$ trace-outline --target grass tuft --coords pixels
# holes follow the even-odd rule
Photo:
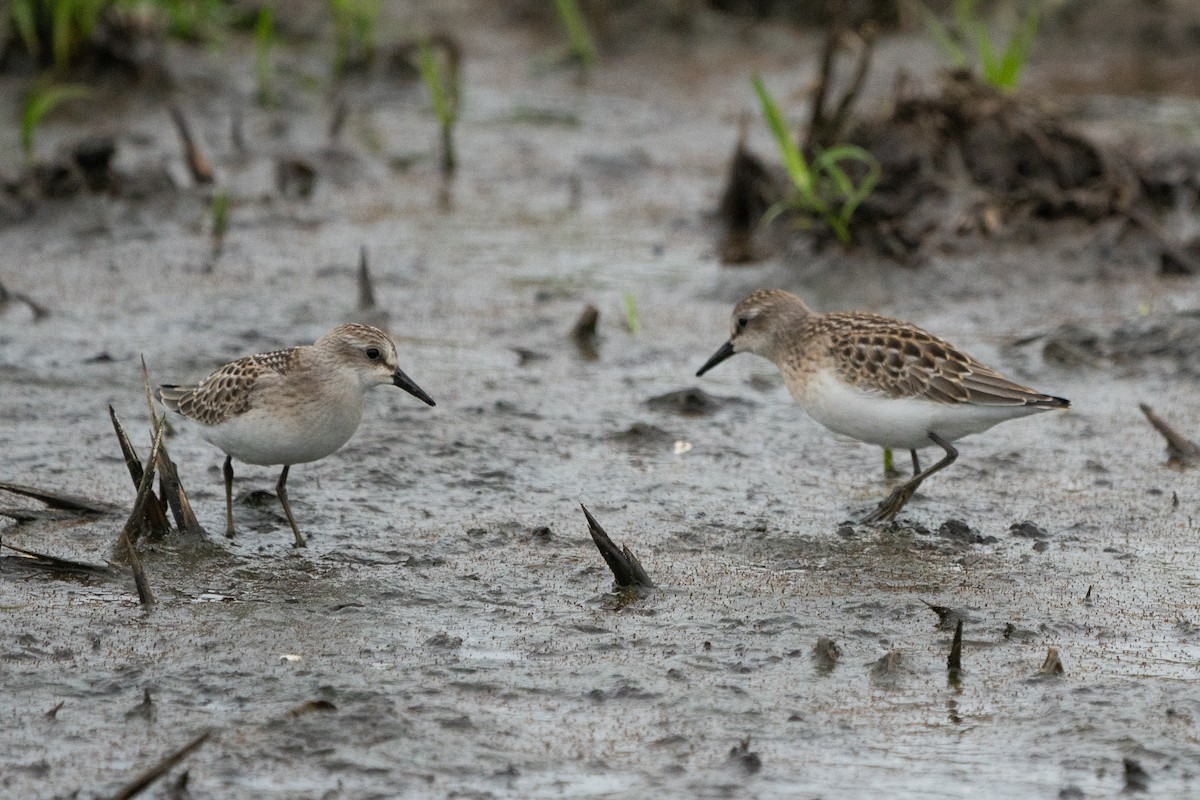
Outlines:
[[[855,211],[877,184],[881,172],[878,160],[866,150],[855,145],[843,144],[821,150],[808,160],[790,131],[776,103],[760,77],[754,77],[753,83],[762,111],[780,152],[793,189],[791,197],[771,209],[763,218],[768,222],[788,207],[820,218],[843,244],[851,244],[850,221]],[[842,165],[858,163],[866,167],[866,173],[856,183]]]

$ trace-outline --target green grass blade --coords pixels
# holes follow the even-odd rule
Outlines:
[[[927,31],[945,57],[950,61],[953,67],[960,69],[967,66],[967,54],[948,28],[934,12],[926,5],[918,0],[915,5],[925,27]]]
[[[1011,90],[1016,87],[1020,74],[1028,60],[1029,55],[1040,24],[1040,8],[1035,4],[1011,36],[999,65],[996,85],[1005,90]]]
[[[555,7],[567,33],[569,47],[572,54],[583,68],[591,67],[597,60],[597,52],[585,21],[576,0],[554,0]]]
[[[89,89],[85,86],[73,84],[33,88],[28,95],[22,110],[21,129],[21,140],[22,148],[27,160],[32,160],[34,132],[45,116],[62,103],[89,95]]]
[[[877,159],[872,158],[869,166],[867,175],[863,177],[849,194],[845,198],[840,212],[847,223],[859,206],[873,191],[877,184],[881,174],[881,167]]]
[[[255,67],[257,81],[258,100],[261,105],[267,106],[273,103],[274,94],[273,87],[274,79],[272,57],[275,41],[274,13],[270,7],[264,7],[259,12],[254,31]]]
[[[427,39],[422,39],[419,44],[419,68],[422,79],[430,93],[431,101],[435,114],[443,128],[452,126],[456,116],[456,110],[433,48],[431,42]]]
[[[636,335],[640,330],[640,323],[635,299],[631,291],[624,294],[624,307],[626,318],[626,325],[631,334]]]
[[[17,32],[29,53],[36,58],[41,50],[36,30],[36,6],[37,0],[14,0],[11,9],[11,16]]]
[[[797,144],[793,140],[790,132],[777,105],[765,86],[760,76],[754,76],[753,86],[761,104],[763,114],[774,137],[784,161],[785,167],[789,176],[802,198],[810,200],[814,197],[812,174]]]
[[[72,35],[72,19],[70,3],[62,0],[51,5],[51,39],[55,70],[60,73],[64,73],[69,65],[71,55]]]

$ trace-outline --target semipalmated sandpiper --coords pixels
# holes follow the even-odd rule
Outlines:
[[[989,429],[997,423],[1051,409],[1069,408],[1069,400],[1043,394],[1015,383],[945,341],[909,323],[865,312],[816,313],[797,296],[782,290],[760,290],[739,301],[732,314],[732,336],[696,374],[701,375],[737,352],[750,352],[767,358],[780,369],[792,397],[811,417],[834,432],[886,448],[911,450],[914,477],[891,493],[864,521],[873,522],[895,518],[925,479],[953,463],[959,453],[949,442]],[[946,457],[922,473],[916,450],[935,444],[943,449]]]
[[[256,465],[284,465],[277,484],[277,493],[294,534],[296,548],[306,545],[287,502],[286,483],[290,465],[316,461],[336,451],[350,439],[360,423],[365,393],[376,385],[395,384],[433,407],[434,401],[399,368],[396,347],[384,331],[366,325],[348,324],[336,328],[313,344],[250,356],[228,363],[194,386],[162,385],[157,390],[162,405],[201,425],[200,436],[226,453],[224,472],[227,507],[226,536],[234,535],[232,508],[233,459]]]

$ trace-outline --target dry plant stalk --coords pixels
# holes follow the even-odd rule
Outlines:
[[[960,618],[957,622],[950,652],[948,658],[947,665],[948,671],[953,678],[957,678],[961,671],[962,640],[963,630],[963,620]]]
[[[185,490],[179,478],[175,463],[170,459],[166,444],[162,444],[156,466],[160,476],[160,491],[163,499],[170,507],[178,528],[182,533],[201,537],[204,533],[204,529],[199,523],[191,506]],[[152,421],[157,419],[155,412],[151,387],[146,363],[143,355],[142,363],[144,386],[148,408]],[[158,425],[152,430],[156,436],[159,432]],[[165,415],[159,424],[165,427]]]
[[[211,184],[214,180],[214,175],[212,167],[193,137],[188,123],[181,108],[176,104],[172,104],[169,109],[176,128],[184,147],[187,164],[194,180],[200,184]]]
[[[636,557],[626,545],[619,549],[583,504],[580,504],[589,526],[589,532],[595,544],[614,575],[616,585],[621,588],[634,587],[652,588],[654,584]]]
[[[1168,457],[1169,463],[1180,466],[1185,466],[1193,464],[1200,460],[1200,446],[1183,436],[1161,418],[1146,404],[1140,403],[1139,408],[1153,427],[1163,436],[1167,443]]]
[[[376,301],[368,265],[368,253],[366,245],[361,244],[358,275],[358,311],[369,311],[376,307]]]
[[[119,535],[117,542],[118,552],[124,551],[129,560],[140,602],[145,606],[153,605],[154,599],[148,583],[142,563],[134,545],[135,533],[145,516],[148,498],[151,493],[155,471],[155,465],[159,456],[165,425],[165,414],[156,427],[157,431],[137,493],[133,509]]]
[[[166,757],[153,767],[145,771],[129,784],[113,795],[112,800],[129,800],[142,792],[205,742],[212,735],[212,730],[206,730],[181,748]]]
[[[143,467],[140,459],[113,407],[109,405],[110,418],[120,445],[125,462],[135,488],[139,487],[143,476]],[[169,532],[170,526],[167,520],[159,497],[151,491],[150,496],[147,500],[146,517],[146,523],[151,533],[155,535],[164,535]]]
[[[818,83],[814,91],[810,121],[803,147],[804,152],[811,153],[818,149],[830,147],[842,141],[852,108],[862,88],[870,68],[877,34],[877,28],[870,22],[864,24],[856,33],[859,44],[855,66],[851,79],[833,111],[829,113],[831,87],[835,79],[834,71],[837,53],[846,29],[841,19],[841,3],[832,3],[833,8],[825,39]]]

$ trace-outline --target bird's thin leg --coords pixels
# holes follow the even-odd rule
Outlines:
[[[232,509],[232,490],[234,474],[232,464],[232,457],[227,455],[224,464],[223,472],[224,476],[226,501],[227,506],[226,533],[227,538],[234,538],[234,527]]]
[[[901,511],[924,480],[953,463],[958,458],[958,452],[950,443],[931,431],[929,437],[931,441],[943,448],[946,454],[944,458],[925,471],[917,474],[910,480],[895,490],[878,506],[876,510],[867,516],[863,521],[870,523],[891,520]]]
[[[911,449],[910,452],[912,460],[913,470],[913,475],[914,477],[921,472],[917,449]]]
[[[295,538],[294,546],[298,548],[307,546],[304,538],[300,532],[296,523],[290,507],[286,491],[286,482],[290,466],[288,465],[283,467],[277,486],[277,494],[293,531]]]

